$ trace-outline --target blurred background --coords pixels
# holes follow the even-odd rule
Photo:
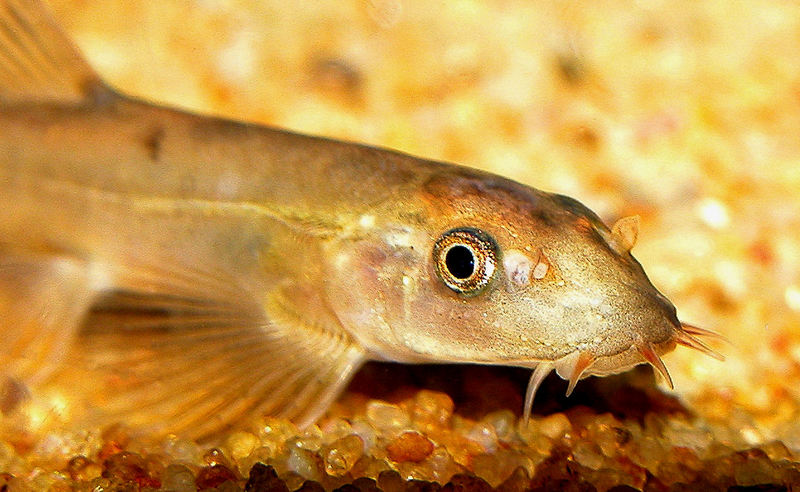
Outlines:
[[[778,440],[800,453],[800,75],[800,4],[778,0],[708,1],[543,1],[514,0],[441,2],[389,0],[287,2],[283,0],[207,0],[152,2],[141,0],[49,0],[57,16],[107,81],[129,94],[194,110],[397,149],[419,156],[455,162],[496,172],[533,186],[578,198],[609,223],[624,215],[640,214],[643,226],[634,252],[657,287],[675,303],[682,320],[725,334],[732,344],[712,344],[728,358],[722,363],[681,347],[664,359],[675,380],[675,393],[689,409],[709,422],[716,438],[744,447]]]

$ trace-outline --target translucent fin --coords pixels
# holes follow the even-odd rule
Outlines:
[[[291,419],[300,426],[309,425],[319,418],[341,391],[365,359],[364,351],[350,338],[313,294],[288,287],[277,288],[267,293],[265,303],[255,303],[251,294],[243,289],[230,296],[237,283],[221,277],[217,289],[206,290],[216,278],[199,274],[183,276],[197,278],[196,285],[205,287],[192,294],[187,283],[178,276],[173,294],[145,291],[116,291],[105,297],[94,307],[79,341],[77,355],[102,384],[90,399],[98,408],[93,418],[97,423],[106,424],[119,421],[152,434],[175,433],[200,440],[228,427],[244,425],[252,418],[265,414]]]
[[[67,348],[77,333],[81,319],[95,295],[94,280],[87,264],[76,260],[51,256],[0,254],[0,331],[4,335],[0,348],[0,372],[6,379],[13,378],[18,384],[33,385],[47,377],[63,361]]]
[[[114,94],[102,82],[85,61],[39,0],[0,0],[0,103],[43,102],[67,104],[80,104],[95,101],[103,94]]]
[[[527,387],[524,404],[523,415],[523,422],[528,423],[529,421],[532,409],[532,405],[537,391],[543,381],[554,368],[552,364],[544,362],[540,362],[536,367],[532,373]]]

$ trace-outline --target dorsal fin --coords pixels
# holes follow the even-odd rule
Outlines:
[[[90,104],[102,94],[111,92],[84,59],[75,46],[58,25],[40,0],[0,0],[0,104],[35,103]]]

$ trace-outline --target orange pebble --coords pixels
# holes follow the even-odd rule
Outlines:
[[[418,462],[422,461],[432,453],[434,446],[432,442],[425,436],[417,432],[405,432],[387,446],[388,457],[393,461],[398,462]]]

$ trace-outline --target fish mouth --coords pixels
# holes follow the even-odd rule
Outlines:
[[[538,388],[549,373],[555,370],[559,376],[568,381],[566,396],[570,396],[579,380],[590,375],[602,376],[619,373],[642,363],[648,363],[664,380],[671,389],[675,388],[668,370],[660,356],[671,351],[677,345],[682,345],[699,351],[710,357],[723,361],[724,357],[700,338],[711,338],[728,342],[725,337],[713,331],[704,329],[684,322],[677,322],[671,337],[662,342],[655,343],[645,340],[638,334],[634,333],[632,345],[627,349],[616,354],[599,357],[587,350],[577,350],[555,361],[542,361],[537,364],[530,377],[524,401],[523,422],[529,422],[533,401]]]

